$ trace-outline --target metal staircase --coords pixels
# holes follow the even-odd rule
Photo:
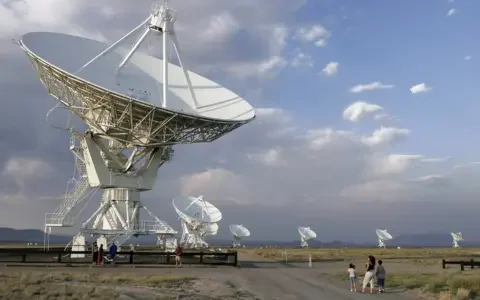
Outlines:
[[[86,172],[86,166],[82,159],[81,153],[82,149],[75,146],[75,138],[73,134],[70,141],[70,149],[73,153],[75,158],[75,169],[76,173],[69,181],[67,185],[67,191],[62,202],[53,213],[47,213],[45,216],[45,227],[70,227],[74,225],[74,218],[68,216],[73,208],[85,198],[90,188]]]

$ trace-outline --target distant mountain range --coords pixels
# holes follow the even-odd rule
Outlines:
[[[438,233],[426,233],[424,234],[415,234],[401,235],[386,243],[391,247],[452,247],[452,239],[450,234]],[[44,240],[44,232],[37,229],[25,229],[19,230],[10,228],[0,227],[0,243],[35,243],[42,244]],[[375,247],[376,243],[354,243],[339,241],[324,242],[317,240],[308,242],[310,247],[338,248],[349,247]],[[299,247],[301,241],[262,241],[245,239],[243,242],[246,246],[259,246],[266,245],[284,247]],[[142,236],[144,237],[134,238],[127,242],[127,244],[133,243],[136,244],[156,244],[156,236]],[[52,235],[50,237],[50,244],[68,244],[71,240],[73,236],[59,235]],[[214,245],[231,245],[233,240],[223,239],[208,239],[207,242]],[[461,242],[461,246],[466,247],[475,247],[480,246],[480,240],[468,240]]]

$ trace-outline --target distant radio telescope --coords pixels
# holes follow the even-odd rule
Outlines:
[[[315,232],[309,227],[298,227],[298,229],[297,229],[300,235],[301,245],[301,247],[305,247],[308,248],[308,241],[316,238],[317,236]]]
[[[209,202],[205,200],[203,196],[195,197],[183,196],[174,198],[172,204],[181,221],[182,235],[180,242],[185,248],[204,248],[208,247],[208,243],[204,239],[205,236],[214,235],[218,232],[218,222],[222,219],[222,215],[219,209]]]
[[[461,232],[456,232],[458,233],[451,232],[451,234],[453,241],[453,248],[460,248],[459,241],[464,241],[463,236]]]
[[[381,248],[386,248],[385,240],[386,241],[390,240],[393,238],[390,233],[388,233],[387,229],[382,230],[380,229],[376,229],[376,233],[378,241],[378,247]]]
[[[234,248],[239,247],[241,246],[240,241],[241,240],[245,237],[249,237],[250,236],[250,232],[247,228],[240,224],[231,224],[230,226],[229,224],[229,229],[233,236],[234,241],[233,242],[233,246]]]

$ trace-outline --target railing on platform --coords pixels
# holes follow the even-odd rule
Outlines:
[[[92,251],[74,251],[52,248],[48,252],[42,249],[32,248],[11,249],[0,249],[0,263],[9,263],[13,264],[18,263],[27,264],[31,263],[44,264],[61,264],[72,265],[93,263],[93,255]],[[170,252],[154,252],[132,251],[118,252],[115,260],[115,264],[146,265],[164,265],[175,264],[175,254]],[[237,252],[187,252],[181,254],[182,264],[187,265],[192,264],[215,265],[237,266],[238,262]],[[86,257],[71,257],[73,254],[82,254]],[[105,256],[109,255],[106,251]],[[110,263],[107,259],[105,262]]]
[[[465,267],[466,266],[470,266],[473,270],[475,266],[480,267],[480,261],[476,261],[472,259],[470,260],[454,260],[448,261],[444,259],[442,261],[442,268],[445,269],[446,267],[446,265],[460,265],[461,272],[462,271],[464,271]]]

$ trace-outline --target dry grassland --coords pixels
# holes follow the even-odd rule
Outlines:
[[[124,300],[137,299],[157,299],[164,300],[171,299],[212,300],[253,299],[229,285],[220,286],[216,283],[209,283],[204,280],[186,276],[158,275],[144,275],[133,273],[124,274],[114,269],[109,272],[99,272],[87,269],[81,272],[39,271],[28,271],[20,269],[5,269],[0,272],[0,299],[79,299],[89,299],[105,300],[120,299]],[[217,291],[209,290],[213,288]]]
[[[435,273],[426,271],[425,273],[398,273],[388,274],[385,284],[387,290],[405,290],[416,294],[420,297],[428,299],[454,300],[459,300],[480,299],[480,271],[470,271],[450,273]],[[346,279],[345,273],[335,275],[340,279]]]
[[[469,266],[465,266],[465,271],[461,272],[459,265],[448,265],[446,270],[441,268],[441,259],[468,260],[472,259],[480,260],[480,248],[462,248],[458,249],[448,248],[403,248],[399,249],[393,248],[380,249],[356,248],[330,249],[299,249],[273,249],[269,249],[242,249],[241,251],[256,255],[269,260],[285,261],[285,250],[286,250],[288,262],[307,262],[310,255],[318,268],[338,279],[347,282],[346,266],[351,262],[359,266],[363,266],[368,255],[372,255],[385,262],[387,273],[386,288],[397,291],[402,290],[414,295],[414,298],[421,298],[441,300],[464,300],[471,299],[480,300],[480,268],[471,270]],[[358,273],[363,274],[363,267],[357,268]]]
[[[284,253],[286,249],[288,261],[306,261],[310,255],[314,261],[329,260],[343,260],[347,261],[361,257],[365,258],[369,255],[384,259],[419,259],[426,258],[430,259],[435,258],[439,259],[446,258],[466,258],[470,259],[474,257],[480,257],[480,249],[476,248],[461,248],[457,249],[449,248],[403,248],[399,249],[391,248],[382,249],[376,248],[349,248],[329,249],[317,248],[301,249],[297,248],[283,249],[279,248],[257,249],[242,249],[238,251],[257,255],[269,260],[285,260]]]

